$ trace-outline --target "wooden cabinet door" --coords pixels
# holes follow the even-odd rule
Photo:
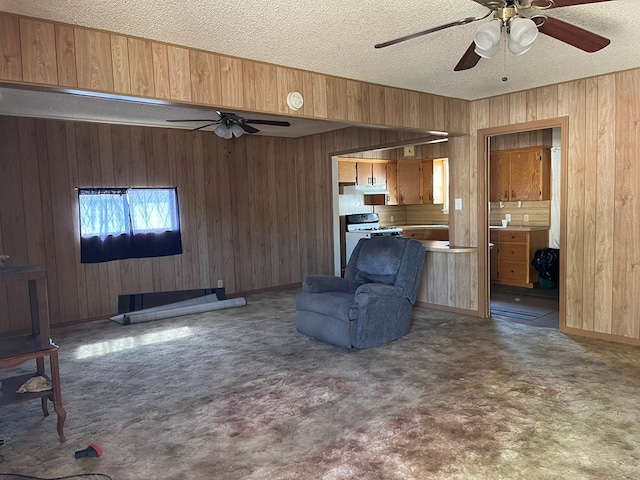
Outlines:
[[[338,181],[345,183],[356,183],[356,162],[340,161],[338,163]]]
[[[491,230],[490,233],[490,241],[493,245],[490,250],[490,277],[491,281],[497,281],[499,277],[498,276],[498,259],[499,249],[498,232]]]
[[[398,205],[398,194],[397,171],[397,162],[394,162],[386,164],[387,169],[386,170],[387,180],[386,178],[387,185],[387,189],[389,193],[387,200],[387,205]]]
[[[364,161],[356,161],[357,175],[357,182],[356,180],[357,185],[372,185],[373,180],[372,173],[372,163]]]
[[[433,204],[433,160],[424,160],[421,162],[422,168],[422,204]]]
[[[541,150],[530,150],[511,154],[510,165],[510,188],[509,197],[510,201],[534,201],[541,200],[542,196],[542,161]]]
[[[413,162],[399,161],[397,164],[397,172],[399,205],[420,204],[421,202],[421,162]]]
[[[387,179],[387,164],[380,162],[372,162],[372,184],[375,185],[382,186],[386,185]]]
[[[490,157],[490,201],[509,201],[510,195],[510,187],[509,183],[510,171],[510,162],[511,154],[507,153],[493,153]]]

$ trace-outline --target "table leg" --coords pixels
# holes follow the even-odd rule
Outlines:
[[[59,436],[61,442],[65,442],[66,438],[63,432],[64,425],[66,418],[66,412],[62,405],[61,390],[59,372],[59,365],[57,353],[57,350],[53,350],[50,354],[51,377],[53,385],[53,397],[54,409],[57,415],[57,429]]]

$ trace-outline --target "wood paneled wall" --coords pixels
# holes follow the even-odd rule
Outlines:
[[[560,326],[563,331],[640,344],[640,298],[636,293],[640,280],[640,251],[637,247],[640,235],[640,164],[637,160],[640,153],[640,69],[625,71],[472,102],[470,107],[471,143],[467,146],[467,139],[453,139],[452,143],[469,162],[451,162],[456,178],[453,195],[471,199],[470,208],[467,212],[453,211],[456,240],[468,234],[475,241],[478,205],[473,199],[478,197],[478,189],[482,182],[464,180],[477,177],[477,131],[481,129],[518,124],[568,116],[569,127],[562,135],[568,135],[567,164],[561,179],[566,186],[564,197],[564,233],[561,251],[566,263],[563,298],[566,311],[565,323]]]
[[[396,142],[411,137],[409,133],[353,128],[297,139],[251,136],[225,140],[207,132],[8,117],[0,117],[0,252],[11,255],[7,265],[39,264],[46,267],[52,324],[58,324],[115,313],[118,294],[216,287],[218,278],[223,280],[228,293],[245,292],[298,283],[307,273],[333,273],[331,152],[359,147]],[[184,254],[150,259],[130,259],[97,264],[79,263],[79,225],[76,186],[178,186]],[[0,289],[0,332],[27,329],[27,293],[19,284]]]
[[[0,13],[0,80],[13,83],[36,84],[55,87],[70,87],[100,92],[170,100],[178,102],[277,114],[419,130],[435,130],[458,134],[467,134],[467,101],[372,84],[238,58],[127,36],[8,14]],[[297,111],[288,108],[285,97],[292,91],[301,91],[305,100],[303,108]]]
[[[501,135],[498,135],[491,138],[490,147],[490,151],[501,150],[506,150],[518,148],[522,148],[532,146],[552,146],[553,136],[553,129],[543,129],[540,130]]]
[[[322,270],[332,259],[327,252],[316,253],[314,238],[308,234],[308,210],[319,210],[318,199],[298,189],[306,184],[329,184],[330,173],[309,156],[309,164],[298,164],[295,140],[266,137],[242,137],[230,143],[210,133],[152,128],[0,117],[0,148],[3,152],[0,175],[0,250],[11,255],[10,265],[41,264],[47,269],[51,318],[53,324],[109,314],[117,311],[117,295],[124,293],[215,287],[221,278],[230,293],[253,290],[298,282],[303,271]],[[100,264],[79,264],[79,227],[76,188],[89,186],[178,186],[184,254],[162,258],[122,260]],[[16,313],[25,305],[23,297],[2,291],[0,295],[0,320],[11,319],[0,330],[15,330],[26,326]]]

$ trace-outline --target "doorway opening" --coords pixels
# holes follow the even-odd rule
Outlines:
[[[561,173],[566,170],[568,118],[560,118],[482,130],[478,132],[479,171],[486,171],[486,186],[480,190],[487,197],[478,204],[485,207],[482,215],[486,220],[482,232],[491,248],[487,247],[485,286],[484,296],[487,316],[519,323],[562,330],[564,319],[564,304],[563,299],[565,270],[561,248],[564,244],[564,196],[566,180]],[[548,184],[548,190],[544,191],[543,187],[527,196],[519,193],[524,187],[518,184],[518,179],[526,178],[530,185],[533,173],[516,162],[535,149],[537,156],[541,147],[549,157],[547,166],[549,178],[543,178],[545,172],[539,164],[540,185]],[[539,253],[546,262],[550,256],[555,258],[555,266],[559,271],[554,281],[548,280],[548,271],[544,269],[542,274],[530,263]],[[500,176],[508,182],[512,174],[515,188],[496,187]],[[512,155],[513,169],[509,170],[510,155]],[[501,222],[508,219],[506,227]]]

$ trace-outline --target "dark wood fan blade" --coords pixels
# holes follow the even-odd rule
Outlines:
[[[291,125],[290,122],[284,121],[265,120],[253,119],[248,119],[244,122],[255,124],[270,125],[287,127]]]
[[[470,69],[476,66],[479,61],[481,57],[475,52],[475,43],[472,42],[468,49],[463,55],[458,63],[454,69],[454,71],[460,71]]]
[[[611,1],[613,0],[554,0],[554,8],[559,8],[563,7],[579,5],[595,3],[602,2]]]
[[[419,32],[402,37],[392,40],[374,45],[374,48],[382,48],[426,35],[431,33],[449,28],[455,26],[467,24],[487,17],[476,18],[474,17],[468,17],[461,20],[442,25],[435,27]]]
[[[545,23],[538,28],[540,32],[589,53],[594,53],[604,48],[610,44],[610,40],[594,33],[576,26],[554,18],[548,17]]]
[[[256,133],[260,131],[260,130],[244,123],[238,123],[239,126],[246,132],[250,134]]]
[[[215,124],[219,122],[214,122],[192,129],[188,131],[195,131],[203,129]]]

